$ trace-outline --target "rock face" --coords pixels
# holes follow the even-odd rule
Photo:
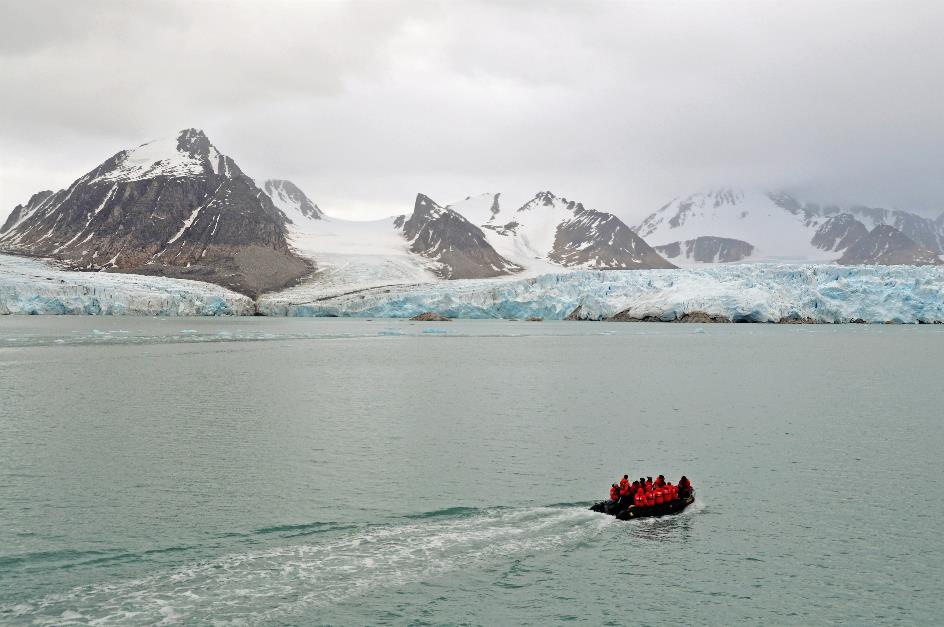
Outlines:
[[[619,312],[605,320],[615,322],[661,322],[684,323],[731,323],[732,321],[728,316],[717,314],[713,315],[702,311],[695,311],[678,314],[674,312],[660,316],[649,315],[638,317],[631,309]]]
[[[424,322],[436,321],[441,322],[450,321],[450,318],[446,317],[434,312],[425,312],[409,318],[412,321],[426,321]]]
[[[943,263],[937,253],[925,249],[893,227],[886,225],[879,225],[848,248],[838,262],[844,265],[872,264],[893,265],[939,265]]]
[[[451,209],[441,207],[425,195],[418,193],[411,217],[399,216],[393,225],[400,230],[410,245],[410,251],[438,263],[436,272],[440,278],[457,279],[486,278],[506,275],[522,271],[521,267],[507,260],[497,253],[488,242],[482,230]]]
[[[832,251],[844,251],[864,237],[868,235],[868,229],[850,213],[843,213],[828,219],[818,228],[811,241],[813,245],[820,249]]]
[[[683,258],[687,260],[702,263],[738,262],[748,257],[753,253],[754,247],[747,242],[731,238],[708,236],[703,236],[681,242],[674,242],[656,247],[657,252],[670,259]]]
[[[324,214],[315,203],[313,203],[303,191],[290,181],[277,179],[269,179],[264,184],[264,189],[275,205],[286,217],[292,223],[309,220],[320,220],[325,218]]]
[[[612,214],[584,208],[581,203],[571,203],[574,217],[557,225],[553,246],[547,258],[566,267],[580,267],[604,269],[675,268],[618,218]]]
[[[582,203],[560,197],[549,191],[541,191],[521,206],[511,205],[511,211],[501,206],[506,202],[501,194],[482,194],[448,206],[482,228],[489,242],[501,255],[524,267],[546,269],[552,272],[554,267],[601,269],[674,268],[614,214],[586,208]]]
[[[231,158],[220,153],[201,130],[185,129],[172,139],[150,142],[133,149],[121,151],[59,193],[37,193],[25,207],[18,207],[6,222],[0,235],[0,250],[59,259],[74,269],[115,271],[195,279],[216,283],[251,296],[289,284],[312,271],[311,265],[293,254],[286,243],[285,217]]]

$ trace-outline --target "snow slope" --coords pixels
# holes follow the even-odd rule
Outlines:
[[[300,220],[288,226],[290,244],[297,253],[314,260],[317,266],[315,275],[303,284],[279,293],[286,294],[290,293],[305,294],[304,298],[315,298],[367,288],[395,284],[409,284],[433,282],[437,279],[433,273],[434,263],[409,251],[409,243],[394,225],[394,218],[372,221],[351,221],[325,217],[317,220]]]
[[[825,217],[808,216],[801,212],[793,213],[776,204],[765,192],[721,189],[675,199],[648,217],[636,228],[636,232],[653,246],[662,246],[706,236],[730,238],[744,241],[754,246],[753,254],[746,261],[814,262],[833,260],[839,256],[834,252],[821,250],[810,242]]]
[[[855,238],[836,236],[837,227],[842,227],[843,233],[848,234],[853,226],[859,237],[879,226],[891,226],[925,249],[936,254],[944,251],[944,221],[927,218],[910,212],[858,206],[841,207],[800,201],[788,194],[721,188],[709,192],[676,198],[646,218],[635,230],[652,245],[664,250],[678,241],[683,243],[706,237],[737,239],[753,246],[752,254],[744,261],[789,262],[820,262],[837,260]],[[673,262],[692,264],[685,256],[671,257]],[[878,257],[862,263],[882,263]]]
[[[194,315],[254,315],[254,303],[250,298],[213,284],[154,276],[97,272],[78,272],[61,270],[51,264],[39,260],[14,256],[0,255],[0,314],[61,314],[189,316]]]
[[[561,272],[563,268],[586,269],[620,269],[673,267],[618,218],[612,214],[585,208],[582,203],[558,196],[549,191],[542,191],[523,203],[508,198],[502,193],[488,193],[470,197],[448,206],[482,229],[490,245],[503,257],[526,269],[526,275],[535,276],[549,272]]]
[[[300,298],[300,293],[285,292],[263,295],[256,306],[265,315],[322,316],[409,317],[425,311],[434,311],[451,317],[474,318],[524,318],[532,316],[561,320],[580,307],[580,317],[590,319],[608,318],[622,311],[635,318],[656,317],[670,322],[687,313],[698,312],[727,317],[735,321],[776,322],[787,319],[823,322],[944,322],[944,269],[938,267],[739,264],[672,270],[586,271],[510,280],[466,280],[443,283],[368,290],[324,299]]]
[[[115,166],[93,174],[89,182],[105,181],[128,182],[164,176],[174,178],[204,176],[208,171],[230,177],[234,174],[230,169],[226,160],[213,145],[207,142],[206,146],[198,146],[196,150],[191,145],[199,132],[194,129],[187,129],[181,134],[150,141],[115,155]]]

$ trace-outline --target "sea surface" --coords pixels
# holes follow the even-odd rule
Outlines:
[[[385,320],[0,317],[0,624],[560,624],[941,624],[944,620],[944,427],[944,328],[937,326],[828,326],[476,321],[421,323]],[[680,516],[624,523],[587,510],[623,474],[692,478],[698,500]]]

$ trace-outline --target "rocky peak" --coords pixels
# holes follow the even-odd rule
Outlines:
[[[524,211],[533,209],[542,206],[547,207],[551,207],[555,206],[558,199],[559,199],[555,194],[550,191],[543,191],[536,193],[535,197],[517,210],[519,211]]]
[[[841,213],[825,220],[811,239],[811,243],[819,249],[833,251],[844,251],[868,234],[868,230],[863,223],[857,220],[855,216],[849,213]]]
[[[847,265],[868,264],[893,265],[938,265],[943,263],[936,253],[923,248],[897,229],[889,225],[880,224],[871,231],[848,248],[838,263]]]
[[[271,179],[264,182],[264,189],[275,205],[286,217],[290,222],[295,223],[301,220],[319,220],[324,219],[325,215],[320,209],[303,191],[289,180]]]
[[[470,222],[457,212],[441,206],[424,194],[418,194],[410,217],[401,214],[394,222],[394,226],[401,230],[410,245],[410,251],[437,263],[436,272],[440,277],[448,279],[483,278],[505,275],[520,271],[522,268],[500,256],[490,245],[481,229]]]
[[[169,138],[153,141],[118,153],[72,183],[68,189],[51,194],[45,191],[33,197],[34,207],[22,208],[0,234],[0,248],[22,254],[57,258],[73,268],[87,270],[115,270],[212,281],[250,295],[285,285],[312,271],[310,264],[294,255],[286,240],[285,217],[249,177],[245,176],[232,159],[220,153],[201,130],[186,129]]]

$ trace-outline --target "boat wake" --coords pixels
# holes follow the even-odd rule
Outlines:
[[[600,516],[580,507],[555,506],[547,507],[478,510],[469,508],[454,508],[412,516],[394,524],[363,527],[353,530],[342,526],[339,533],[305,537],[307,542],[227,555],[135,579],[113,583],[88,585],[13,606],[0,606],[0,621],[29,622],[36,624],[88,623],[105,624],[129,623],[220,622],[253,623],[278,620],[315,608],[331,605],[380,588],[397,587],[460,569],[472,569],[511,557],[564,549],[590,540],[615,522],[611,517]],[[281,529],[297,531],[296,525]],[[270,533],[275,527],[257,531]]]

